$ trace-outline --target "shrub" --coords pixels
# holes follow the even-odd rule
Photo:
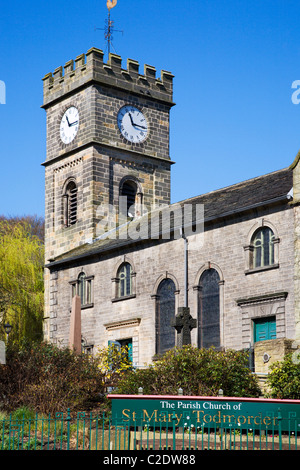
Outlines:
[[[103,374],[98,366],[98,361],[90,356],[82,354],[78,355],[68,348],[62,349],[48,343],[33,343],[21,346],[21,348],[11,345],[7,351],[7,364],[1,367],[0,392],[0,402],[5,410],[11,411],[24,406],[39,412],[46,413],[56,412],[66,408],[77,409],[87,408],[94,403],[95,397],[99,397],[99,393],[104,392]]]
[[[98,362],[98,366],[102,373],[104,382],[106,388],[116,386],[119,380],[124,374],[124,372],[132,370],[132,364],[129,358],[128,350],[128,346],[124,346],[120,348],[113,344],[112,344],[105,348],[99,349],[95,357]]]
[[[172,349],[152,364],[146,368],[127,372],[120,378],[116,392],[123,394],[136,394],[140,386],[145,394],[177,394],[180,387],[185,395],[217,396],[220,388],[226,396],[254,397],[259,396],[260,392],[256,377],[251,372],[248,365],[248,353],[241,351],[235,351],[229,350],[225,352],[212,349],[200,349],[190,346]]]
[[[283,399],[300,399],[300,365],[297,361],[293,361],[293,357],[292,354],[288,354],[284,357],[283,361],[274,363],[270,367],[270,372],[267,378],[267,384],[269,387],[270,391],[268,395],[272,398]]]

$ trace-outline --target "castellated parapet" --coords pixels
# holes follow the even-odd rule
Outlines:
[[[122,69],[122,58],[115,54],[110,53],[107,64],[103,62],[104,54],[102,50],[96,48],[92,48],[85,54],[79,55],[75,60],[71,60],[66,63],[64,67],[60,66],[52,73],[48,73],[43,79],[44,85],[44,101],[43,106],[45,108],[55,101],[79,88],[87,85],[87,83],[94,82],[105,86],[117,88],[136,94],[165,102],[172,105],[173,91],[173,75],[169,72],[162,70],[160,79],[156,77],[156,69],[152,66],[148,65],[144,65],[144,75],[139,74],[139,63],[131,59],[127,59],[127,69]]]

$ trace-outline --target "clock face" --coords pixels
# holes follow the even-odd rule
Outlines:
[[[63,143],[67,144],[73,141],[77,133],[79,125],[79,113],[76,107],[72,106],[67,109],[64,114],[61,121],[60,126],[60,136]]]
[[[148,126],[147,121],[145,117],[141,111],[135,107],[130,105],[126,105],[119,110],[117,120],[120,131],[123,136],[129,141],[133,143],[139,143],[143,142],[146,138],[148,133]]]

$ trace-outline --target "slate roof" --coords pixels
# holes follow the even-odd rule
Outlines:
[[[244,212],[251,209],[284,201],[288,202],[287,196],[290,192],[293,186],[293,172],[290,166],[288,168],[280,170],[217,190],[201,195],[181,201],[177,204],[183,205],[188,204],[194,205],[199,204],[204,204],[204,216],[205,224],[212,222],[225,217],[230,217],[236,214]],[[118,236],[117,239],[100,239],[96,240],[91,243],[86,243],[68,252],[61,255],[51,262],[49,266],[59,264],[79,258],[91,256],[113,250],[119,249],[125,246],[142,242],[130,239],[121,239]],[[120,233],[127,228],[123,226],[119,230]],[[134,223],[139,224],[142,219],[138,219]],[[174,207],[173,203],[170,208]]]
[[[222,216],[224,214],[244,211],[255,206],[261,206],[263,203],[268,204],[278,199],[286,196],[291,190],[293,186],[293,171],[289,168],[281,170],[258,177],[217,190],[184,201],[185,203],[190,202],[194,204],[201,203],[205,205],[205,220]]]

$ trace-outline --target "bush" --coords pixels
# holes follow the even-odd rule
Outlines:
[[[256,378],[250,371],[248,353],[241,351],[229,350],[225,352],[212,349],[200,349],[190,346],[186,346],[182,348],[176,348],[168,352],[147,368],[127,372],[120,378],[116,392],[122,394],[136,394],[141,386],[145,394],[177,395],[179,387],[183,389],[184,395],[199,396],[218,396],[219,388],[223,390],[225,396],[256,397],[261,393]]]
[[[272,398],[283,399],[300,399],[300,364],[293,360],[292,354],[289,354],[284,357],[283,361],[274,363],[270,367],[270,372],[267,378],[267,384],[269,387],[270,391],[268,395]]]
[[[31,343],[20,347],[12,345],[7,349],[7,364],[0,369],[0,401],[5,411],[11,411],[24,406],[42,413],[52,413],[68,408],[75,410],[88,408],[94,404],[95,398],[104,393],[104,385],[103,374],[98,366],[98,360],[84,354],[78,355],[68,348],[62,349],[48,343]]]

